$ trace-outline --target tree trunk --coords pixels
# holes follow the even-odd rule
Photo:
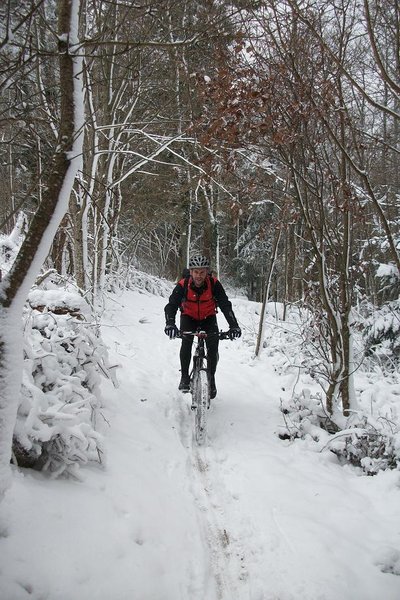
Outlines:
[[[81,76],[81,59],[73,54],[78,40],[78,28],[79,0],[62,0],[59,5],[58,23],[59,43],[58,42],[60,88],[61,98],[59,142],[46,177],[47,184],[43,192],[42,200],[34,216],[19,253],[11,269],[1,284],[0,307],[0,499],[10,480],[9,464],[11,455],[12,439],[18,405],[23,364],[22,345],[22,314],[24,303],[37,274],[48,254],[59,224],[68,208],[68,204],[75,177],[80,165],[82,149],[81,136],[83,121],[83,98]]]
[[[281,226],[276,231],[270,265],[266,281],[259,324],[259,328],[255,352],[255,357],[258,357],[261,352],[262,347],[264,338],[264,330],[266,309],[266,305],[268,301],[270,287],[273,273],[277,256],[278,248],[281,235]]]

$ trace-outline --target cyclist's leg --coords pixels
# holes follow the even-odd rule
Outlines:
[[[189,384],[189,370],[191,358],[191,353],[193,341],[193,337],[189,336],[184,336],[182,340],[180,352],[181,374],[181,383],[185,384],[185,383]],[[197,322],[188,316],[186,315],[181,315],[180,326],[180,331],[196,331],[197,326]]]
[[[204,322],[204,328],[207,332],[208,336],[206,341],[207,347],[207,353],[208,369],[210,381],[210,398],[213,399],[217,393],[215,381],[215,376],[218,360],[218,349],[219,345],[218,326],[217,321],[215,316],[210,316]]]
[[[212,315],[201,322],[201,327],[207,332],[208,336],[206,340],[208,359],[208,370],[211,375],[215,375],[216,370],[218,361],[218,349],[219,345],[218,326],[216,316]]]

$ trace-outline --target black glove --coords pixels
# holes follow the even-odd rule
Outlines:
[[[164,330],[165,334],[171,339],[173,339],[178,335],[179,331],[175,324],[169,324],[168,326],[167,324]]]
[[[232,340],[238,338],[240,338],[242,333],[241,330],[242,329],[238,326],[234,326],[236,327],[230,327],[229,332],[229,338]]]

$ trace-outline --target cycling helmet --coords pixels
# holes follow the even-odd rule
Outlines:
[[[189,269],[202,268],[209,268],[210,266],[210,262],[208,258],[202,255],[194,255],[196,256],[192,256],[189,260]]]

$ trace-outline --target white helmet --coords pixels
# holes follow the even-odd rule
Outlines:
[[[192,256],[189,260],[189,269],[202,268],[209,268],[210,266],[210,262],[208,258],[202,255],[194,255],[196,256]]]

